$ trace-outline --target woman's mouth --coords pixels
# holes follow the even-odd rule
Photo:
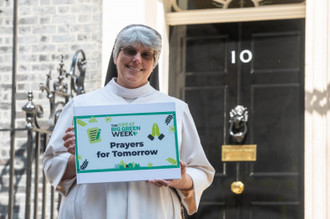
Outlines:
[[[128,68],[134,71],[142,71],[142,69],[135,68],[133,67],[127,66]]]

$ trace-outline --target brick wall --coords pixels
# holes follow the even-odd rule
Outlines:
[[[27,91],[32,89],[34,96],[33,103],[42,105],[45,110],[45,117],[48,118],[49,109],[49,103],[45,93],[39,92],[39,83],[46,83],[46,73],[52,72],[52,82],[57,80],[58,74],[56,70],[60,61],[59,55],[64,55],[64,69],[69,72],[73,55],[77,50],[81,49],[85,52],[87,59],[87,67],[85,81],[85,92],[95,90],[101,86],[102,17],[102,0],[18,0],[18,15],[17,76],[16,127],[25,127],[25,113],[21,110],[27,101]],[[12,56],[13,10],[13,0],[0,0],[0,45],[0,128],[9,128],[11,119]],[[9,132],[0,132],[0,218],[6,218],[8,199],[8,180],[10,140]],[[17,174],[15,182],[18,186],[18,192],[15,199],[14,218],[24,218],[24,200],[18,193],[24,191],[25,182],[23,177],[18,176],[24,171],[24,150],[26,146],[26,132],[16,132],[15,146],[17,151],[23,151],[18,156],[15,169]],[[69,78],[64,81],[69,82]]]

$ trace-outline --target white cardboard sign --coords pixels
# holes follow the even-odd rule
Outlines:
[[[101,106],[82,106],[74,107],[74,123],[76,140],[75,144],[77,180],[77,184],[129,181],[137,181],[153,179],[177,179],[181,178],[178,143],[176,128],[176,122],[175,103],[156,103],[154,104],[103,105]]]

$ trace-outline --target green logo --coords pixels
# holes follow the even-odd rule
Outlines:
[[[93,128],[87,129],[87,133],[90,144],[97,143],[97,142],[101,142],[101,138],[100,133],[101,133],[101,129],[97,128],[99,127],[95,127]]]
[[[141,130],[141,128],[140,126],[136,126],[135,127],[134,122],[127,122],[125,123],[111,124],[111,132],[114,138],[115,137],[122,137],[135,136],[139,133],[137,131]]]

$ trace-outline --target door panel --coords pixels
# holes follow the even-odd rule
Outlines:
[[[183,68],[183,72],[188,73],[199,73],[204,74],[207,72],[218,74],[222,74],[226,73],[227,65],[226,61],[227,57],[226,58],[226,53],[219,53],[219,51],[226,51],[228,40],[227,36],[211,37],[206,36],[204,37],[188,37],[183,39],[183,47],[184,45],[183,51],[185,51],[185,57],[191,57],[188,59],[184,58],[185,60],[185,64]]]
[[[264,218],[271,219],[284,219],[282,218],[292,219],[292,217],[288,217],[285,215],[298,215],[298,207],[293,203],[285,203],[282,205],[272,204],[272,203],[266,206],[258,203],[254,204],[253,203],[250,213],[250,219],[266,219]]]
[[[219,165],[216,166],[221,166],[221,162],[219,160],[218,153],[220,149],[219,146],[214,144],[214,142],[223,142],[224,136],[224,114],[222,113],[224,110],[226,98],[226,88],[221,86],[217,87],[190,88],[185,89],[186,101],[191,102],[198,102],[190,110],[192,114],[200,116],[194,118],[195,123],[197,128],[199,132],[199,136],[204,139],[204,142],[206,150],[211,156],[207,158]],[[219,168],[217,172],[220,170]]]
[[[171,27],[170,50],[170,76],[169,93],[187,102],[194,119],[207,157],[216,170],[216,174],[212,185],[204,192],[198,212],[189,218],[245,219],[266,218],[279,218],[284,219],[303,218],[304,200],[304,164],[303,159],[304,143],[303,139],[304,109],[304,19],[290,20],[235,23],[179,26]],[[257,162],[221,162],[221,145],[232,144],[233,140],[229,134],[229,112],[238,105],[244,105],[249,110],[248,129],[247,135],[241,144],[257,144]],[[241,181],[244,185],[244,192],[239,195],[233,193],[230,188],[233,181]]]
[[[251,45],[252,43],[252,51],[254,55],[251,65],[252,69],[252,73],[277,72],[275,71],[282,70],[280,71],[297,70],[299,67],[299,57],[295,54],[299,54],[300,42],[300,36],[299,32],[272,32],[274,33],[252,34]]]
[[[290,172],[297,172],[299,164],[297,154],[299,154],[299,145],[297,133],[299,121],[299,117],[296,112],[298,111],[298,100],[299,94],[298,85],[294,84],[290,85],[256,85],[252,87],[251,93],[251,120],[254,123],[249,127],[254,131],[251,135],[251,139],[257,139],[258,143],[258,158],[256,162],[254,162],[254,173],[265,172],[275,173]],[[263,164],[268,163],[268,165]]]

